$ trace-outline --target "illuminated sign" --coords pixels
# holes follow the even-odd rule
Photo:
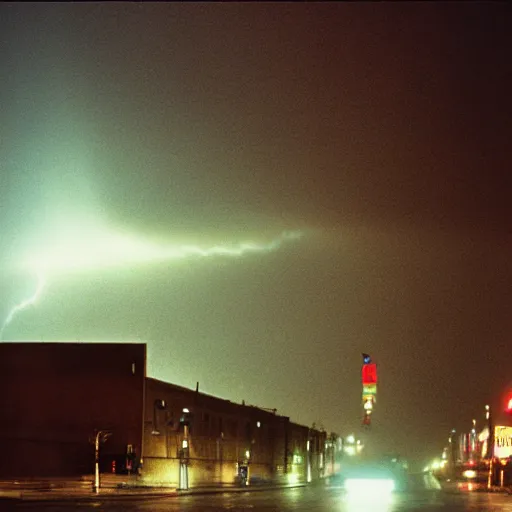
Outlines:
[[[375,384],[363,384],[363,395],[371,396],[376,395],[377,391],[377,385]]]
[[[512,427],[506,426],[496,426],[495,429],[495,449],[494,447],[495,456],[499,458],[507,458],[512,456]]]
[[[372,398],[368,399],[364,402],[364,408],[366,412],[367,410],[367,414],[371,413],[371,412],[373,408],[373,402]]]
[[[377,367],[375,363],[373,363],[369,364],[363,365],[362,370],[362,381],[363,385],[374,384],[378,383],[377,382]]]

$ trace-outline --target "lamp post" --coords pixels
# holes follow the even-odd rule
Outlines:
[[[472,427],[469,440],[470,439],[469,443],[470,443],[469,449],[470,457],[470,461],[474,461],[478,458],[477,455],[477,444],[476,423],[476,419],[472,419]]]
[[[99,493],[100,485],[99,458],[99,448],[100,442],[105,442],[112,432],[105,430],[97,430],[94,436],[95,456],[95,471],[93,488],[93,492],[97,494]]]
[[[488,436],[488,440],[487,453],[489,457],[489,467],[487,485],[488,489],[492,488],[493,482],[493,478],[494,448],[495,441],[494,428],[491,410],[489,405],[485,406],[487,424],[489,433]]]
[[[453,474],[455,473],[456,457],[456,448],[454,440],[454,437],[456,433],[456,429],[452,429],[450,433],[449,441],[450,449],[450,459],[451,473]]]
[[[183,408],[180,422],[183,427],[183,435],[180,453],[179,485],[179,490],[188,490],[189,486],[188,477],[189,449],[190,451],[189,444],[190,412],[188,408]]]
[[[311,455],[311,438],[310,429],[308,429],[308,436],[306,444],[306,479],[307,483],[310,483],[312,479],[312,471],[311,464],[312,466]]]

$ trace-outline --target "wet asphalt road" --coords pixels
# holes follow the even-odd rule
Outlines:
[[[495,493],[491,494],[479,492],[450,492],[441,490],[438,484],[427,477],[421,476],[412,483],[407,491],[393,494],[387,498],[368,492],[352,495],[348,495],[338,483],[334,481],[299,488],[250,492],[207,494],[175,497],[106,499],[102,499],[86,502],[47,502],[12,504],[1,510],[39,510],[46,512],[80,511],[111,512],[193,512],[236,511],[267,512],[273,511],[366,512],[440,511],[453,512],[512,512],[512,495]]]

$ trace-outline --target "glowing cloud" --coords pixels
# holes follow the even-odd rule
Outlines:
[[[0,331],[0,340],[5,329],[12,321],[16,314],[35,304],[41,295],[47,280],[52,276],[64,274],[98,270],[103,268],[123,266],[144,263],[153,263],[194,258],[221,257],[241,257],[250,253],[266,253],[278,249],[283,243],[300,238],[303,234],[299,231],[284,232],[277,237],[265,243],[259,243],[251,241],[202,247],[197,245],[179,245],[155,243],[132,235],[128,235],[96,228],[88,229],[82,226],[78,235],[76,229],[60,235],[57,239],[50,239],[43,248],[34,251],[22,261],[20,270],[38,275],[37,287],[33,295],[14,307],[9,313]]]
[[[206,247],[190,245],[157,244],[134,236],[115,233],[99,232],[83,234],[80,238],[67,239],[63,242],[53,243],[48,247],[34,253],[22,263],[26,270],[48,274],[72,273],[87,270],[141,263],[168,261],[196,257],[200,258],[216,256],[237,257],[250,253],[256,253],[269,252],[278,249],[285,241],[296,239],[301,236],[301,232],[284,232],[278,237],[266,243],[246,242],[235,244],[225,244]]]

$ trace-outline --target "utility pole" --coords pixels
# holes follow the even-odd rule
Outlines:
[[[450,455],[449,453],[450,459],[450,464],[449,466],[450,474],[453,478],[456,472],[457,457],[456,450],[458,449],[459,443],[456,442],[456,429],[452,429],[450,433],[449,441]]]

